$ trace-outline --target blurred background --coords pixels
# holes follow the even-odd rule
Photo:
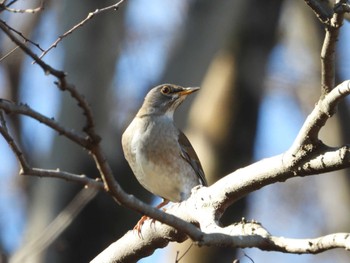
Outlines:
[[[138,184],[122,155],[120,142],[121,134],[138,109],[149,88],[162,83],[174,83],[185,86],[200,86],[201,90],[186,101],[177,113],[176,122],[186,133],[198,153],[210,184],[236,169],[266,157],[281,153],[290,146],[303,122],[320,95],[320,51],[325,31],[304,1],[279,0],[175,0],[128,0],[116,11],[111,11],[95,17],[64,40],[44,57],[44,61],[52,66],[67,72],[69,82],[74,83],[79,91],[85,95],[93,109],[98,131],[103,139],[102,144],[117,179],[126,191],[148,202],[159,202]],[[0,250],[3,261],[10,256],[13,262],[87,262],[133,227],[141,215],[119,206],[106,194],[93,191],[63,180],[31,177],[18,177],[18,163],[4,140],[0,137]],[[304,178],[298,178],[269,186],[251,194],[227,210],[222,220],[226,226],[243,218],[260,221],[273,235],[298,238],[309,238],[336,232],[350,232],[350,203],[349,170],[339,172]],[[67,127],[81,131],[84,118],[76,103],[69,95],[58,91],[51,76],[47,75],[18,49],[0,63],[0,97],[29,104],[33,108],[50,117],[54,117]],[[10,116],[7,123],[31,164],[36,167],[64,170],[96,178],[98,174],[93,162],[86,152],[39,123],[26,117]],[[17,14],[3,11],[0,18],[46,49],[62,34],[86,17],[89,12],[116,3],[110,0],[45,1],[45,10],[34,14]],[[232,262],[235,258],[245,262],[252,262],[245,254],[257,262],[350,262],[350,253],[339,249],[316,255],[293,255],[249,249],[199,248],[193,246],[180,262]],[[342,145],[350,139],[348,103],[342,103],[337,113],[322,131],[322,140],[333,146]],[[349,22],[344,22],[337,48],[337,83],[350,77]],[[173,262],[192,244],[189,240],[183,244],[172,244],[140,262]],[[16,46],[0,33],[1,58]],[[11,8],[37,8],[39,1],[15,1]],[[41,51],[31,46],[38,55]]]

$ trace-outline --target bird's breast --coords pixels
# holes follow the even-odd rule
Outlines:
[[[199,184],[198,178],[193,169],[181,156],[181,151],[178,140],[179,131],[170,120],[165,118],[153,118],[148,120],[139,118],[137,122],[131,124],[132,127],[129,132],[129,146],[128,144],[129,157],[126,157],[138,181],[149,191],[171,201],[177,202],[186,199],[190,194],[191,189],[195,186]]]

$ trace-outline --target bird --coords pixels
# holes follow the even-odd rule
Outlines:
[[[124,155],[136,178],[141,185],[150,192],[164,199],[156,208],[161,208],[170,202],[180,202],[189,198],[192,188],[199,185],[207,186],[207,182],[205,176],[202,166],[196,153],[190,142],[182,131],[175,126],[174,119],[174,113],[179,106],[186,98],[190,94],[199,90],[199,87],[184,87],[173,84],[162,84],[151,89],[147,94],[141,107],[134,118],[124,132],[122,136],[122,146]],[[144,222],[149,217],[143,216],[134,228],[140,234],[141,228]]]

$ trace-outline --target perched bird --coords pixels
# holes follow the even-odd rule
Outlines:
[[[192,188],[198,185],[207,185],[204,173],[199,160],[191,144],[185,135],[175,126],[173,116],[175,111],[188,95],[200,89],[196,87],[183,87],[171,84],[163,84],[152,89],[146,96],[142,106],[122,136],[122,145],[125,157],[137,179],[143,187],[152,193],[165,199],[157,208],[162,207],[170,201],[175,202],[180,202],[186,199],[190,196]],[[140,228],[147,217],[143,217],[135,227],[140,232]]]

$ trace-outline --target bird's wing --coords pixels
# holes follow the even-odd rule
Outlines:
[[[192,146],[190,142],[184,134],[180,131],[179,132],[179,137],[178,141],[180,145],[181,151],[181,155],[191,166],[194,170],[195,172],[198,176],[202,184],[202,185],[207,186],[207,181],[206,181],[204,172],[198,157]]]

